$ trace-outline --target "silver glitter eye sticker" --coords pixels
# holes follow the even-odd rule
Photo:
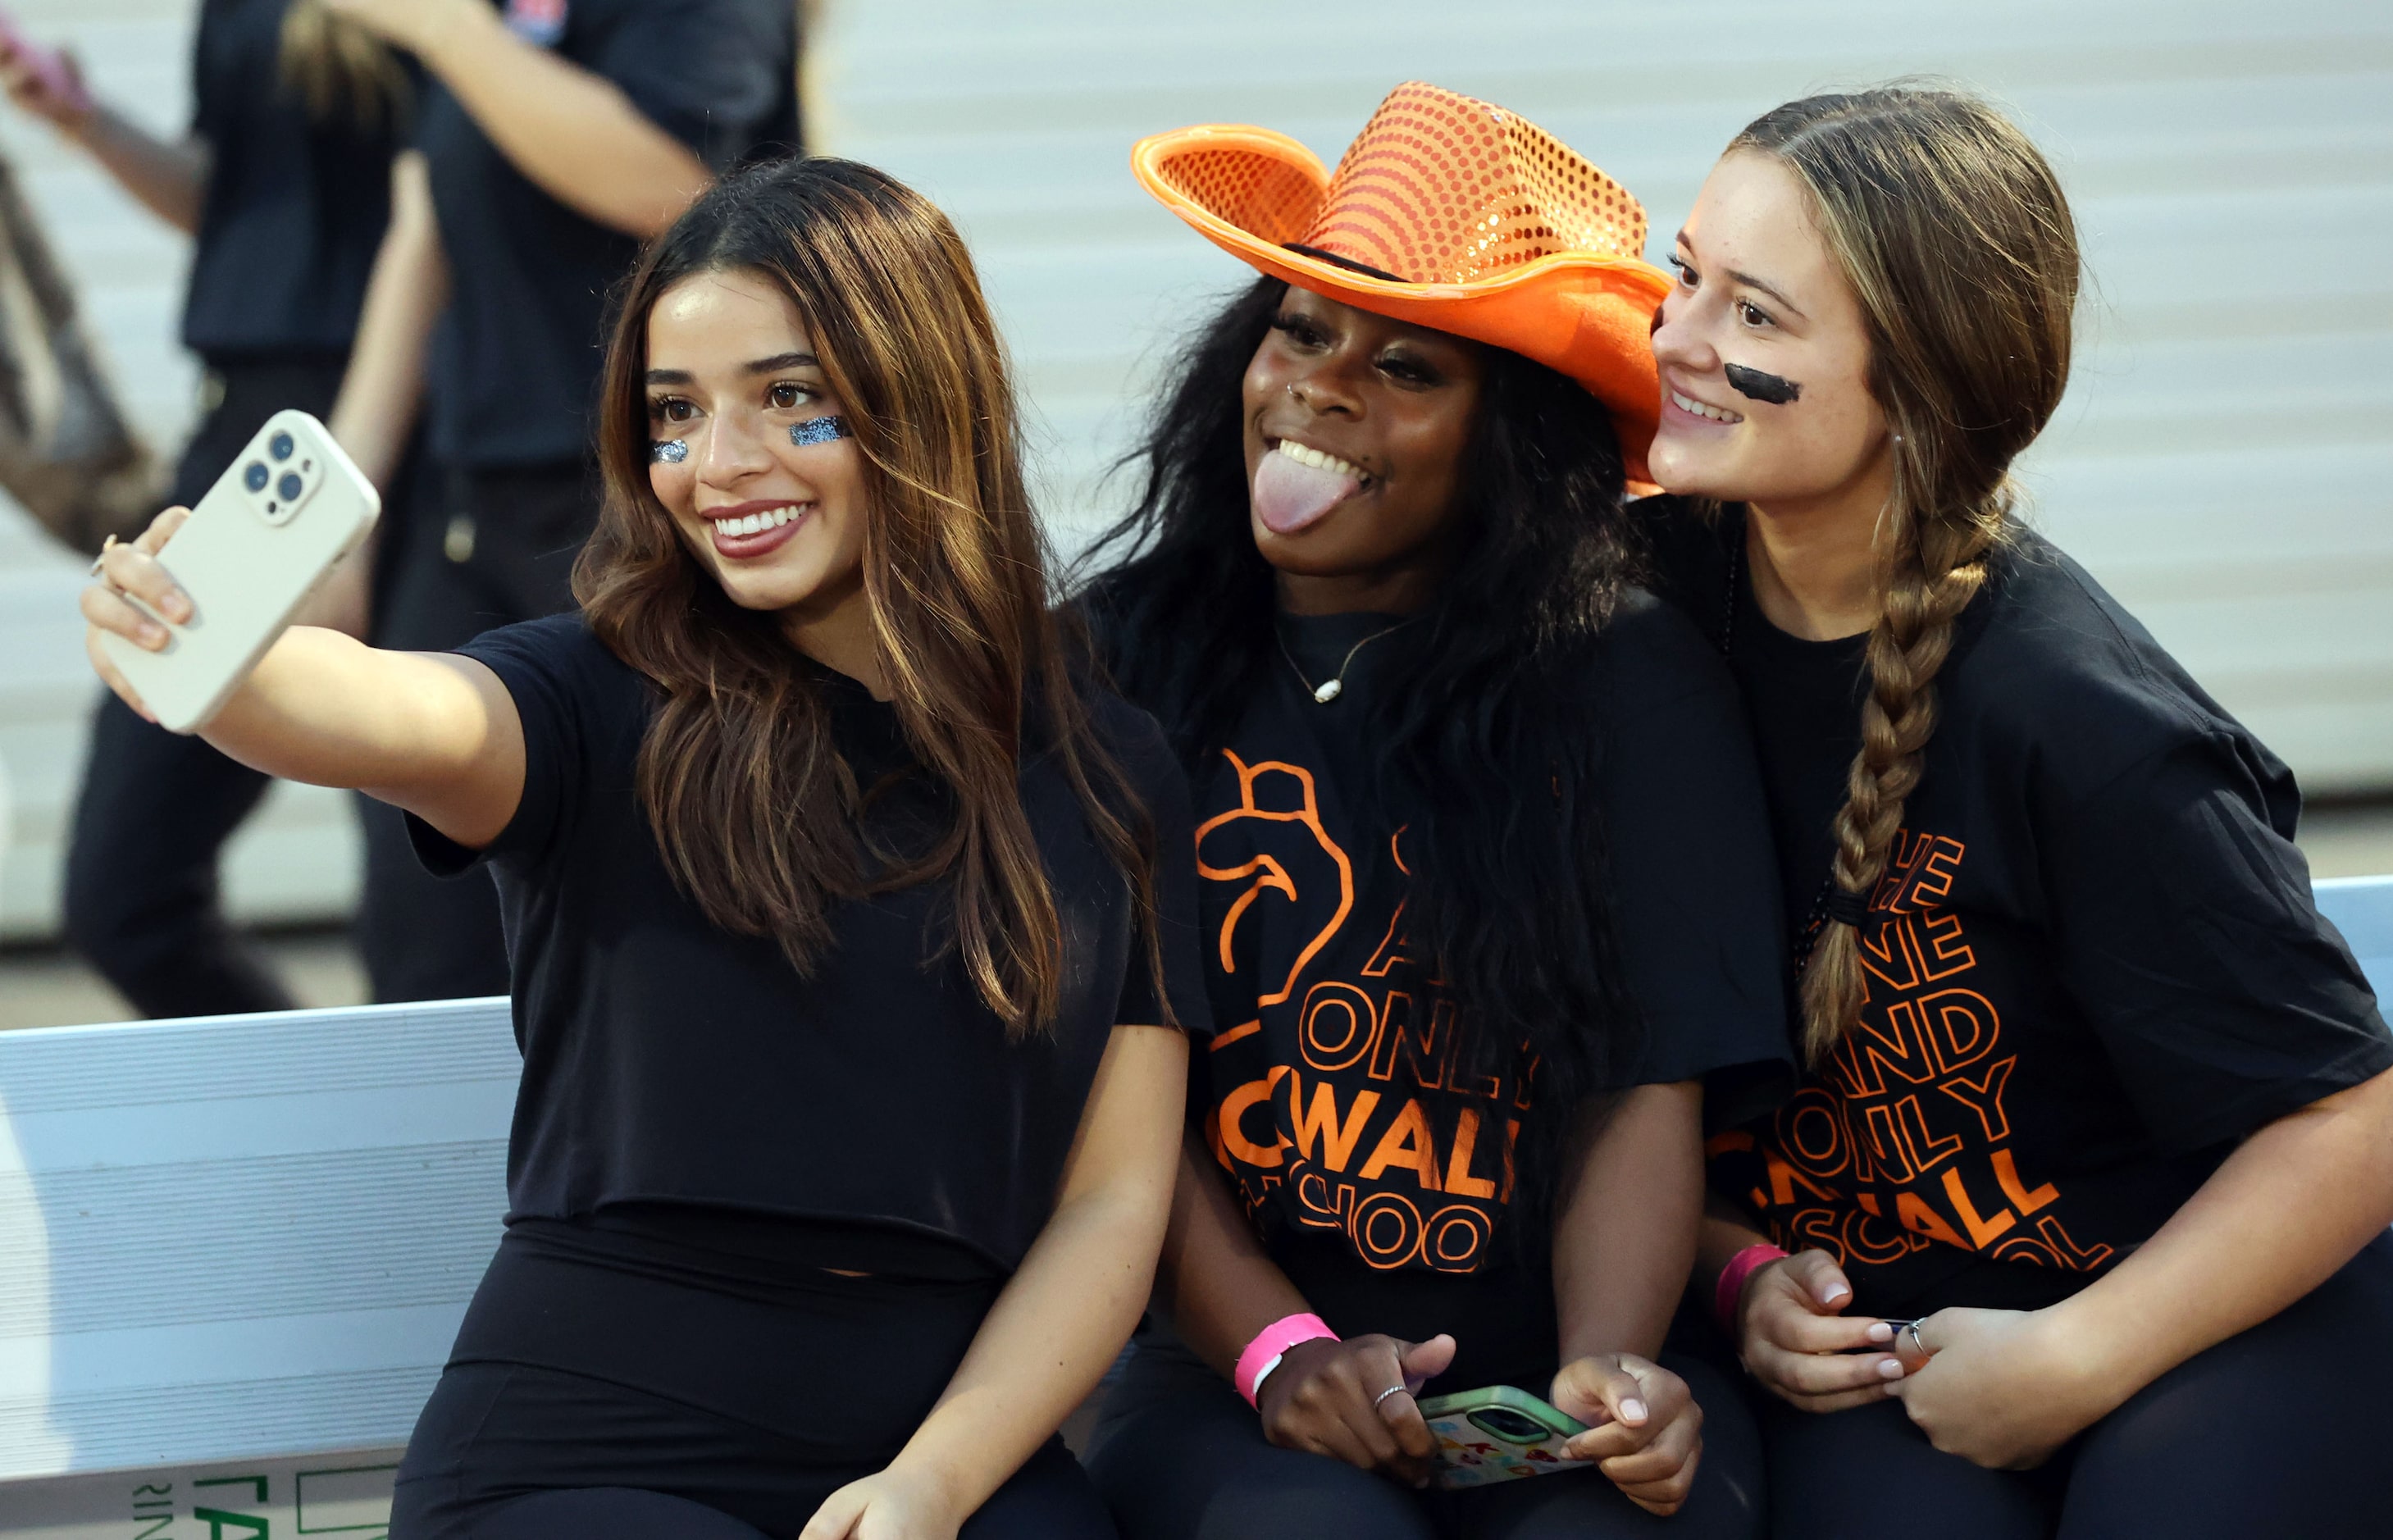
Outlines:
[[[793,446],[804,447],[821,444],[851,437],[843,417],[835,414],[812,419],[791,425],[791,437]]]
[[[689,453],[689,447],[687,441],[679,440],[651,441],[651,463],[678,464],[687,461]]]

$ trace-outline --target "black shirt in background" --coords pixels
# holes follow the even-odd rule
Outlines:
[[[292,0],[205,0],[193,56],[194,136],[206,143],[211,158],[184,315],[183,342],[211,362],[263,355],[346,355],[351,345],[366,285],[388,217],[389,168],[400,130],[360,131],[344,105],[322,122],[311,117],[301,95],[282,82],[280,34]]]
[[[478,469],[577,461],[588,453],[588,419],[603,355],[606,297],[632,267],[639,242],[581,215],[536,187],[487,137],[452,95],[436,82],[426,90],[415,142],[425,152],[451,280],[451,303],[436,336],[430,386],[432,450],[446,464]],[[795,7],[791,0],[570,0],[569,4],[522,8],[539,20],[517,24],[518,33],[614,84],[648,119],[719,173],[763,153],[797,149]]]
[[[1372,730],[1374,700],[1403,684],[1403,660],[1384,638],[1354,652],[1339,698],[1324,706],[1280,659],[1196,789],[1198,907],[1217,1038],[1198,1059],[1194,1094],[1210,1143],[1280,1263],[1316,1312],[1343,1334],[1381,1330],[1412,1339],[1452,1331],[1460,1352],[1441,1384],[1543,1386],[1557,1366],[1550,1270],[1523,1263],[1504,1220],[1512,1194],[1508,1145],[1534,1095],[1510,1077],[1508,1045],[1484,1040],[1430,968],[1404,922],[1406,870],[1418,856],[1398,816],[1375,812],[1381,743]],[[1739,1120],[1772,1104],[1790,1088],[1781,943],[1764,812],[1733,684],[1684,616],[1634,592],[1590,657],[1579,710],[1601,746],[1601,790],[1618,958],[1646,1038],[1624,1085],[1705,1079],[1712,1109]],[[1314,685],[1336,675],[1355,644],[1395,623],[1389,616],[1282,617],[1285,644]],[[1452,793],[1493,799],[1547,794],[1547,788],[1486,785]]]
[[[1938,685],[1941,717],[1863,936],[1869,998],[1859,1028],[1773,1116],[1714,1141],[1713,1183],[1760,1216],[1783,1246],[1823,1246],[1845,1265],[1863,1311],[1906,1316],[1950,1305],[2036,1308],[2075,1292],[2143,1242],[2211,1175],[2238,1137],[2393,1064],[2393,1042],[2348,947],[2316,910],[2294,834],[2300,800],[2289,771],[2201,689],[2081,568],[2037,535],[2021,531],[1966,613]],[[1828,833],[1858,739],[1859,641],[1805,643],[1775,631],[1754,604],[1748,579],[1736,599],[1731,659],[1752,716],[1798,922],[1828,875]],[[1736,509],[1712,523],[1667,497],[1647,501],[1664,585],[1716,640],[1728,625],[1730,556],[1745,535]]]
[[[499,884],[514,974],[514,1015],[525,1064],[509,1151],[510,1224],[605,1218],[617,1234],[647,1234],[719,1252],[871,1272],[952,1277],[954,1266],[909,1262],[909,1237],[969,1254],[996,1274],[1014,1268],[1049,1216],[1097,1064],[1115,1024],[1176,1022],[1200,1037],[1209,1022],[1196,960],[1190,824],[1184,781],[1151,720],[1107,695],[1091,702],[1100,733],[1124,763],[1155,827],[1169,1009],[1153,988],[1125,883],[1095,842],[1062,774],[1044,758],[1026,763],[1020,787],[1067,938],[1063,1012],[1050,1033],[1012,1043],[949,950],[939,953],[944,883],[840,905],[831,917],[835,944],[804,978],[772,942],[719,931],[669,880],[634,787],[635,757],[652,710],[648,686],[569,614],[501,628],[460,649],[497,672],[521,714],[527,755],[524,798],[503,833],[477,855],[413,822],[418,849],[437,870],[489,863]],[[864,770],[910,765],[892,710],[841,675],[817,669],[842,753]],[[941,814],[920,777],[875,803],[872,829],[903,843]]]

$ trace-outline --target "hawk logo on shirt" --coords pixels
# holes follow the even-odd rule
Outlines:
[[[1353,903],[1353,863],[1323,827],[1312,773],[1297,765],[1264,761],[1250,767],[1232,754],[1225,755],[1236,772],[1241,795],[1240,804],[1206,821],[1196,831],[1199,877],[1207,881],[1245,884],[1221,922],[1217,942],[1220,965],[1225,972],[1237,973],[1236,945],[1240,925],[1267,893],[1302,912],[1328,916],[1301,947],[1287,974],[1259,998],[1259,1004],[1271,1007],[1288,999],[1297,976],[1346,921]],[[1247,839],[1235,842],[1244,848],[1220,852],[1230,841],[1215,841],[1216,854],[1227,866],[1208,862],[1208,837],[1228,826]]]
[[[569,0],[508,0],[504,15],[504,23],[511,32],[538,46],[551,47],[562,38],[569,20]]]
[[[1273,1207],[1288,1224],[1345,1235],[1360,1259],[1374,1270],[1476,1271],[1511,1191],[1511,1148],[1530,1089],[1497,1042],[1484,1040],[1413,946],[1405,920],[1403,829],[1387,839],[1386,854],[1351,855],[1332,834],[1314,772],[1300,763],[1223,751],[1227,773],[1212,782],[1227,803],[1196,829],[1197,873],[1208,885],[1209,966],[1233,985],[1244,1005],[1210,1043],[1217,1097],[1206,1128],[1214,1153],[1252,1211]]]

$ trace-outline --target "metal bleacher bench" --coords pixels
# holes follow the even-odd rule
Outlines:
[[[14,1540],[223,1540],[322,1534],[373,1540],[386,1530],[392,1468],[497,1237],[503,1206],[504,1144],[519,1064],[503,998],[446,1003],[0,1032],[0,1534]],[[2361,958],[2381,998],[2393,998],[2393,877],[2319,883],[2319,902]]]

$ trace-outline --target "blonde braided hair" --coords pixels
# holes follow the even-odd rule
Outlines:
[[[1871,688],[1862,707],[1862,740],[1833,829],[1832,884],[1863,905],[1884,876],[1938,718],[1937,677],[1951,653],[1960,617],[1982,588],[2012,526],[2017,497],[2009,467],[2056,411],[2067,382],[2081,257],[2068,202],[2049,165],[2024,133],[1984,99],[1951,87],[1901,83],[1850,94],[1809,98],[1774,110],[1741,133],[1728,151],[1768,154],[1798,177],[1809,193],[1815,219],[1860,303],[1872,336],[1872,390],[1892,431],[1892,488],[1876,536],[1880,615],[1864,646]],[[1868,995],[1858,929],[1832,914],[1824,919],[1801,980],[1806,1056],[1817,1063],[1851,1029]]]

